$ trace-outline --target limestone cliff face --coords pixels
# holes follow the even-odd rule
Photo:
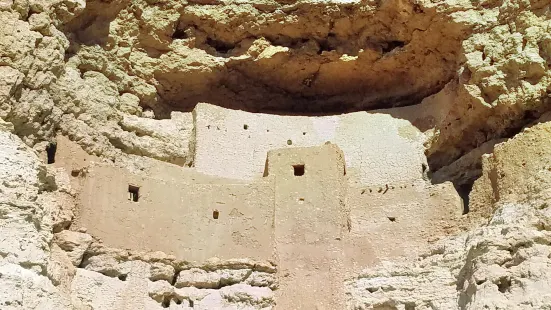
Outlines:
[[[549,188],[551,164],[549,113],[551,101],[551,7],[548,0],[441,0],[318,1],[134,0],[0,0],[0,291],[0,309],[103,309],[102,297],[115,300],[129,291],[139,291],[135,297],[148,309],[196,307],[213,308],[269,308],[275,306],[276,267],[267,262],[250,261],[208,262],[196,265],[159,254],[146,254],[106,248],[84,231],[69,233],[77,196],[68,175],[86,170],[64,171],[43,165],[40,158],[57,135],[67,136],[89,155],[138,173],[157,160],[185,167],[194,165],[195,123],[191,110],[202,101],[231,109],[278,114],[317,115],[369,110],[408,120],[424,134],[425,152],[434,182],[452,181],[458,186],[475,182],[471,194],[471,212],[463,223],[470,231],[440,240],[431,251],[415,262],[385,262],[347,280],[347,307],[360,309],[544,309],[551,307],[550,227]],[[106,286],[110,298],[87,291],[90,282]]]
[[[386,308],[394,309],[544,309],[550,306],[549,284],[551,249],[551,216],[549,184],[551,180],[550,149],[550,123],[544,123],[526,129],[509,141],[497,146],[492,154],[487,156],[483,169],[485,174],[491,175],[492,181],[485,183],[486,188],[477,190],[491,194],[493,203],[487,204],[496,210],[489,218],[487,223],[466,233],[439,242],[416,262],[389,262],[367,270],[349,282],[349,304],[356,309]]]

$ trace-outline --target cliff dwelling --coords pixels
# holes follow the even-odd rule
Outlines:
[[[551,309],[551,42],[551,5],[548,0],[274,0],[233,1],[229,0],[1,0],[0,5],[0,169],[0,310],[284,310],[303,309],[408,310]]]
[[[409,121],[395,118],[384,112],[376,113],[357,112],[335,116],[283,116],[231,110],[208,104],[198,104],[191,113],[174,112],[177,118],[192,119],[195,127],[180,131],[180,139],[190,142],[187,152],[194,160],[191,168],[156,162],[142,171],[134,172],[88,156],[74,143],[62,136],[58,138],[55,166],[78,172],[71,182],[78,191],[78,206],[72,226],[86,228],[86,233],[102,242],[102,246],[146,252],[158,251],[189,261],[202,262],[214,258],[228,260],[244,257],[269,264],[279,275],[265,285],[264,298],[275,298],[283,309],[320,307],[335,309],[343,307],[345,287],[342,278],[356,273],[366,266],[392,257],[413,256],[431,240],[455,231],[463,210],[461,199],[450,182],[433,185],[426,179],[426,159],[424,155],[422,134]],[[93,258],[84,258],[72,284],[86,286],[93,276],[85,271],[95,269]],[[183,296],[178,290],[191,286],[203,276],[192,273],[186,285],[169,280],[166,294],[178,299]],[[101,274],[140,278],[147,283],[148,276],[139,271],[121,271],[117,264],[108,268],[101,267]],[[162,306],[164,299],[145,296],[133,302],[141,307]],[[207,285],[217,289],[246,280],[244,275]],[[204,298],[189,297],[195,306],[220,307]],[[141,289],[129,282],[121,292]],[[107,305],[101,294],[92,303]],[[177,278],[186,273],[186,269],[170,275]],[[377,134],[370,128],[380,128]]]

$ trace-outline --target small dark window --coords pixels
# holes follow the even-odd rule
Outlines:
[[[287,140],[287,145],[292,145],[292,140],[288,139],[290,140]]]
[[[243,126],[244,130],[248,130],[249,126],[247,124],[243,124],[245,125]]]
[[[303,176],[305,172],[305,165],[293,165],[294,173],[295,176]]]
[[[193,300],[190,299],[189,301],[189,305],[192,309],[193,307]]]
[[[128,186],[129,200],[134,202],[138,202],[139,198],[139,188],[138,186],[130,185]]]
[[[213,219],[218,219],[219,217],[219,212],[218,210],[214,210],[213,213]]]
[[[51,164],[55,163],[55,157],[57,149],[57,143],[53,142],[51,142],[46,146],[47,160],[47,164]]]

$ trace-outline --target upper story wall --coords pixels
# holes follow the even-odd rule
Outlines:
[[[351,180],[366,185],[374,185],[408,181],[421,179],[423,175],[422,165],[426,163],[423,146],[423,135],[408,121],[394,118],[385,114],[370,114],[366,112],[359,112],[334,116],[309,117],[305,116],[286,116],[252,113],[226,109],[204,103],[197,105],[194,111],[196,138],[194,165],[198,171],[210,175],[246,180],[252,180],[262,176],[265,169],[266,154],[269,150],[290,147],[306,147],[319,145],[329,141],[339,146],[344,152],[348,175]]]

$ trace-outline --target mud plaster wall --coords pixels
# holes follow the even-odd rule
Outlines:
[[[202,261],[215,256],[224,259],[243,257],[278,262],[280,287],[276,294],[283,310],[297,304],[304,308],[322,306],[336,309],[343,305],[343,279],[365,267],[387,258],[416,255],[432,239],[454,231],[454,224],[462,209],[461,202],[451,184],[431,186],[421,180],[411,183],[393,183],[388,186],[356,187],[350,186],[343,152],[334,143],[316,147],[279,149],[268,152],[266,163],[266,177],[250,184],[201,184],[197,181],[155,175],[143,176],[103,164],[92,164],[83,177],[83,189],[80,195],[81,208],[74,227],[87,227],[90,234],[112,247],[165,252],[185,260]],[[129,199],[128,188],[130,184],[140,188],[138,203]],[[194,169],[172,166],[185,174],[192,174]],[[320,296],[314,301],[307,296]],[[216,210],[218,219],[213,219]]]
[[[408,121],[394,118],[385,114],[372,114],[361,112],[332,116],[317,117],[258,114],[226,109],[206,104],[198,104],[194,111],[196,131],[196,144],[194,164],[197,171],[214,176],[247,180],[261,177],[264,171],[266,154],[269,150],[280,148],[316,146],[329,141],[338,145],[344,153],[350,178],[364,185],[375,185],[396,182],[406,182],[423,178],[422,165],[427,163],[423,151],[423,135]]]
[[[279,269],[285,276],[280,278],[281,287],[277,294],[281,309],[313,309],[317,307],[336,309],[343,306],[342,274],[346,264],[342,241],[346,237],[348,214],[345,204],[346,188],[345,166],[342,151],[333,144],[315,148],[302,148],[275,150],[268,154],[268,164],[269,174],[275,175],[275,238],[279,261]],[[304,174],[296,176],[294,172],[297,165],[304,165]]]
[[[106,243],[114,247],[156,251],[160,250],[191,260],[201,261],[214,256],[222,258],[248,257],[262,259],[271,257],[272,244],[273,188],[267,181],[245,186],[241,184],[198,184],[188,183],[178,180],[133,175],[122,169],[99,165],[91,168],[85,181],[81,196],[82,207],[77,224],[88,228],[91,234],[100,238]],[[139,198],[137,202],[130,200],[128,191],[131,184],[139,188]],[[213,214],[216,210],[220,214],[215,220]]]
[[[360,266],[372,265],[376,260],[390,257],[409,256],[417,252],[419,247],[436,240],[442,236],[453,233],[457,226],[456,222],[461,216],[463,208],[461,200],[451,183],[432,185],[420,181],[412,183],[395,183],[387,186],[361,187],[349,188],[347,194],[347,203],[350,207],[350,230],[348,251],[350,256],[354,258],[354,263]]]

